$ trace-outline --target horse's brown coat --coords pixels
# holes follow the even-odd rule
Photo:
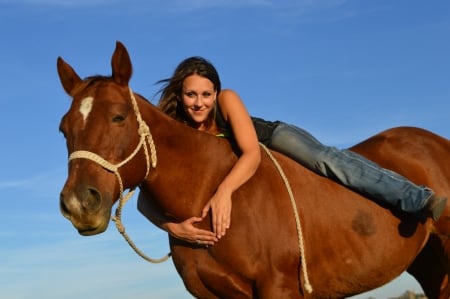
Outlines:
[[[431,220],[421,221],[367,199],[327,179],[320,177],[278,153],[273,153],[285,172],[293,190],[302,224],[309,277],[314,291],[310,294],[304,290],[294,216],[286,189],[275,167],[265,153],[257,173],[233,195],[232,225],[226,236],[215,245],[208,248],[197,247],[170,237],[173,261],[188,290],[197,298],[342,298],[375,288],[393,279],[406,270],[416,277],[429,298],[449,299],[450,287],[448,280],[450,246],[448,240],[450,225],[448,208],[436,225]],[[140,200],[150,200],[158,211],[178,222],[200,213],[201,209],[237,159],[227,141],[192,129],[169,118],[140,96],[136,95],[143,118],[151,129],[158,156],[158,164],[145,179],[145,157],[142,151],[119,170],[126,188],[137,186],[141,188]],[[127,50],[118,42],[112,58],[112,78],[97,77],[82,80],[66,62],[58,57],[58,72],[64,89],[73,99],[71,107],[61,122],[61,131],[65,134],[69,153],[79,150],[91,151],[113,163],[119,163],[132,152],[138,142],[137,124],[130,102],[128,83],[131,77],[131,63]],[[385,131],[351,148],[382,165],[408,177],[417,183],[430,186],[440,195],[450,197],[450,140],[418,128],[398,128]],[[110,218],[112,205],[120,195],[116,176],[91,161],[77,158],[69,163],[69,175],[60,196],[61,211],[81,233],[86,235],[100,233],[106,229]],[[92,110],[85,124],[78,110],[81,100],[88,96],[94,97]],[[200,226],[210,228],[206,221]]]

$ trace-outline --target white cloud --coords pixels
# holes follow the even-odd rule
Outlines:
[[[193,0],[189,1],[181,0],[131,0],[124,2],[117,0],[0,0],[0,4],[33,5],[41,5],[72,8],[75,7],[111,7],[118,6],[130,9],[137,8],[136,12],[150,11],[154,12],[177,13],[183,13],[201,10],[216,8],[228,9],[239,8],[257,7],[273,9],[279,12],[299,14],[309,10],[313,10],[331,8],[345,4],[348,0],[252,0],[217,0],[213,1],[207,0]]]
[[[113,4],[118,2],[115,0],[0,0],[0,4],[8,4],[12,3],[18,5],[41,5],[56,6],[62,7],[85,6],[100,6]]]
[[[65,174],[62,169],[58,169],[43,173],[38,173],[32,176],[24,178],[11,180],[6,180],[0,181],[0,189],[15,188],[23,188],[25,189],[32,188],[37,185],[41,185],[46,182],[51,181],[52,183],[56,182],[53,179],[61,177],[61,174]]]
[[[57,198],[59,193],[60,188],[62,188],[67,172],[66,168],[58,168],[60,169],[55,169],[44,172],[34,174],[28,177],[12,179],[6,179],[0,180],[0,190],[7,191],[14,191],[14,193],[21,191],[25,191],[32,192],[34,196],[39,195],[39,197],[45,197],[49,196],[53,198]]]
[[[202,0],[193,0],[188,2],[181,0],[130,0],[125,2],[127,6],[135,6],[137,5],[142,7],[151,8],[155,10],[167,9],[172,8],[172,10],[186,9],[190,10],[220,7],[230,7],[253,6],[259,6],[270,5],[272,1],[268,0],[237,0],[233,1],[221,0],[214,1]],[[72,7],[77,6],[81,7],[90,6],[113,6],[117,4],[123,4],[123,1],[113,0],[0,0],[0,4],[10,4],[12,3],[18,5],[43,5],[63,7]]]

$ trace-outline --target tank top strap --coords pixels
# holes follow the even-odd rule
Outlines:
[[[230,138],[233,137],[232,131],[230,125],[226,122],[224,118],[219,104],[217,103],[215,118],[215,121],[217,126],[220,131],[221,132],[215,136],[226,138]]]
[[[216,109],[215,120],[217,125],[219,129],[220,130],[224,132],[231,132],[231,130],[230,125],[226,122],[224,118],[219,104],[217,103]]]

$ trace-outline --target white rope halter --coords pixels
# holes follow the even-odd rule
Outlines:
[[[138,132],[140,136],[140,141],[135,149],[126,159],[119,163],[113,164],[104,159],[100,156],[92,152],[83,150],[72,152],[69,157],[69,161],[82,158],[90,160],[98,164],[107,170],[113,172],[118,179],[120,190],[119,202],[114,215],[111,220],[114,221],[118,230],[137,254],[147,261],[154,263],[164,262],[170,257],[170,253],[159,259],[150,258],[141,251],[137,247],[127,234],[124,226],[121,220],[121,213],[123,207],[132,196],[135,190],[135,187],[129,189],[129,191],[124,197],[124,189],[122,180],[118,169],[134,158],[143,147],[146,158],[146,173],[144,179],[148,176],[151,167],[155,168],[157,163],[156,149],[154,143],[149,127],[142,118],[134,94],[130,87],[129,91],[132,104],[139,125]],[[267,148],[261,143],[263,148],[275,165],[280,174],[287,189],[294,212],[299,244],[299,248],[301,259],[304,278],[305,282],[304,285],[307,291],[311,294],[312,288],[309,279],[306,262],[305,253],[304,241],[301,224],[293,194],[288,181],[280,165]],[[150,149],[150,157],[149,152],[148,146]]]
[[[113,164],[93,152],[83,150],[72,152],[69,157],[69,162],[73,160],[82,158],[90,160],[98,164],[107,170],[114,173],[118,180],[120,189],[120,193],[119,202],[114,215],[111,220],[114,221],[118,230],[137,254],[146,260],[153,263],[158,263],[166,260],[170,257],[170,253],[159,259],[154,259],[147,256],[141,251],[137,247],[127,234],[121,219],[122,212],[122,208],[134,193],[135,187],[129,189],[129,191],[124,197],[124,188],[122,179],[118,169],[126,164],[136,156],[143,147],[146,159],[146,173],[144,179],[149,175],[150,167],[155,168],[157,163],[157,158],[155,145],[149,128],[143,119],[139,110],[134,94],[130,87],[129,91],[132,104],[137,120],[139,126],[138,131],[140,138],[139,142],[135,149],[126,159],[119,163]]]

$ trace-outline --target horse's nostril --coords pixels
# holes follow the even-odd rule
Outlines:
[[[60,197],[60,207],[61,213],[62,213],[64,217],[69,218],[70,218],[70,214],[71,214],[65,203],[64,198],[64,196],[61,192]]]
[[[101,200],[101,196],[99,192],[94,188],[88,188],[86,193],[82,200],[82,206],[87,210],[90,212],[95,212],[100,208]]]

